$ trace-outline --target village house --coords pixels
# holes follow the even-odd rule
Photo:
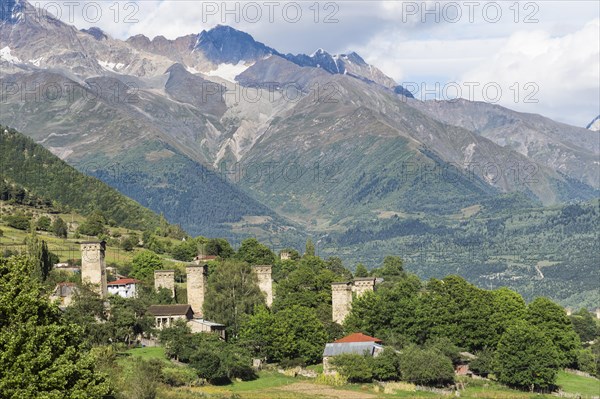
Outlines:
[[[335,374],[336,372],[330,363],[331,358],[338,355],[347,354],[356,354],[375,357],[379,355],[383,350],[382,341],[377,338],[368,336],[361,333],[354,333],[331,343],[327,343],[323,353],[323,374]]]
[[[137,296],[136,288],[141,282],[137,280],[129,278],[123,278],[118,280],[107,283],[107,289],[109,294],[118,295],[124,298],[133,298]]]
[[[170,327],[178,320],[183,320],[187,322],[193,318],[193,312],[192,307],[188,304],[176,304],[174,305],[151,305],[148,310],[149,314],[155,317],[155,327],[159,330]]]
[[[76,284],[71,282],[62,282],[57,284],[53,292],[50,297],[51,302],[58,301],[58,306],[62,309],[68,307],[72,303],[73,297],[78,291]]]
[[[182,320],[186,322],[192,333],[216,333],[220,338],[225,339],[225,325],[209,321],[202,318],[194,318],[194,313],[191,306],[188,304],[177,304],[175,305],[151,305],[147,312],[155,318],[155,327],[159,330],[170,327],[178,320]]]

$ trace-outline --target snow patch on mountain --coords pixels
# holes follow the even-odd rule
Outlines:
[[[21,60],[17,57],[12,55],[11,53],[11,49],[7,46],[1,49],[0,50],[0,59],[2,59],[11,63],[21,63]]]
[[[98,64],[103,68],[112,72],[117,72],[125,67],[125,64],[121,63],[116,63],[107,61],[97,60]]]
[[[465,148],[464,153],[464,163],[467,164],[471,162],[474,154],[475,152],[476,143],[471,143]]]
[[[40,67],[42,62],[44,59],[44,57],[43,56],[38,58],[29,60],[29,63],[32,64],[37,67]]]
[[[241,74],[254,64],[247,65],[241,60],[238,64],[229,64],[223,63],[218,65],[217,69],[207,72],[206,75],[219,77],[229,81],[235,84],[235,77]]]

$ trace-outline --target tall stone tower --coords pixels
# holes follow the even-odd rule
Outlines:
[[[346,317],[349,313],[351,309],[352,297],[352,283],[348,282],[342,282],[340,283],[332,283],[332,318],[334,323],[342,324]]]
[[[376,278],[372,277],[368,277],[364,278],[355,278],[353,286],[353,291],[356,295],[356,297],[360,297],[365,293],[370,291],[374,291]]]
[[[105,258],[106,244],[105,240],[100,242],[87,242],[81,244],[81,252],[82,262],[81,271],[82,283],[91,283],[94,287],[94,291],[98,293],[103,298],[107,298],[107,280]]]
[[[207,283],[207,271],[205,265],[186,266],[187,282],[187,292],[188,304],[191,305],[195,317],[200,317],[203,313],[203,306]]]
[[[257,277],[258,281],[258,285],[261,291],[265,293],[267,306],[271,308],[273,300],[272,281],[272,265],[258,265],[253,267],[253,272]]]
[[[154,285],[157,292],[161,288],[165,288],[171,290],[171,297],[174,298],[175,296],[175,270],[154,270]]]

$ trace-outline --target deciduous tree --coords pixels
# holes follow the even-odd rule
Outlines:
[[[227,325],[230,332],[233,336],[237,335],[244,315],[252,314],[254,307],[265,303],[265,298],[258,286],[256,277],[248,263],[237,261],[226,261],[217,265],[213,273],[209,276],[204,305],[204,315],[209,319]]]
[[[15,257],[10,259],[0,259],[0,391],[3,397],[29,399],[43,398],[54,399],[102,398],[111,393],[111,389],[105,377],[97,372],[94,367],[94,361],[83,344],[83,331],[79,326],[65,323],[57,307],[41,296],[40,285],[29,277],[28,270],[30,266],[24,257]]]
[[[509,327],[503,335],[498,345],[495,358],[495,370],[499,381],[510,386],[532,390],[537,389],[544,389],[554,385],[562,359],[555,346],[545,333],[540,330],[538,326],[523,321],[519,321]]]

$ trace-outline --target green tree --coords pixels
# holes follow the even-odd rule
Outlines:
[[[243,317],[252,313],[255,307],[265,303],[265,298],[258,286],[256,277],[248,263],[237,261],[226,261],[217,265],[213,273],[209,276],[208,280],[203,312],[206,318],[227,325],[231,334],[235,337],[239,330]]]
[[[154,276],[154,271],[161,269],[163,265],[162,261],[158,255],[153,252],[149,251],[144,251],[135,255],[132,260],[132,267],[131,276],[138,279],[145,280],[149,280]]]
[[[30,234],[26,239],[27,248],[27,252],[33,267],[31,271],[32,275],[40,282],[44,282],[47,278],[56,260],[56,256],[53,256],[49,250],[45,241],[38,238],[35,228],[32,226]]]
[[[105,226],[106,222],[105,218],[101,212],[96,211],[91,214],[86,220],[86,221],[79,226],[77,230],[79,234],[91,236],[99,236],[102,234],[106,234],[107,230]]]
[[[301,259],[296,269],[291,272],[286,279],[279,281],[276,289],[276,293],[273,307],[276,311],[297,305],[309,307],[316,309],[319,317],[322,322],[331,321],[331,283],[340,279],[339,277],[325,267],[325,263],[320,258],[308,256]]]
[[[401,258],[397,256],[385,256],[382,267],[379,272],[382,277],[396,277],[404,275],[403,262]]]
[[[61,238],[67,238],[68,229],[67,225],[63,219],[59,217],[56,217],[53,222],[51,228],[54,235]]]
[[[492,299],[492,313],[489,321],[489,325],[494,332],[493,339],[484,346],[492,349],[496,348],[497,344],[507,328],[516,322],[525,318],[527,308],[524,300],[520,294],[505,287],[491,291]]]
[[[344,266],[341,258],[337,257],[331,257],[327,259],[325,265],[326,269],[331,271],[338,276],[344,279],[352,279],[352,273],[347,269]]]
[[[28,230],[30,227],[30,218],[21,212],[17,212],[13,215],[3,217],[8,226],[20,230]]]
[[[283,310],[274,314],[264,307],[257,309],[256,313],[244,322],[240,335],[240,342],[251,349],[255,355],[267,358],[268,361],[281,362],[285,360],[298,360],[305,365],[320,362],[323,348],[328,338],[325,328],[318,318],[314,309],[301,306],[295,306]]]
[[[204,247],[207,255],[211,255],[218,256],[224,259],[232,257],[234,255],[234,251],[230,244],[226,239],[220,238],[210,238]]]
[[[83,344],[81,327],[65,323],[58,308],[42,297],[40,285],[29,277],[27,271],[31,266],[23,256],[0,260],[0,325],[0,391],[4,397],[30,399],[38,398],[59,399],[101,398],[112,393],[105,376],[97,372],[94,367],[94,360]]]
[[[372,365],[373,376],[376,380],[385,381],[399,380],[401,373],[400,369],[401,361],[401,356],[397,351],[387,346],[379,355],[373,358]]]
[[[51,227],[52,222],[50,218],[46,216],[42,216],[36,220],[36,228],[39,230],[45,231],[49,231]]]
[[[520,320],[507,329],[499,342],[495,358],[496,374],[499,381],[510,386],[530,390],[547,388],[553,386],[556,380],[561,361],[561,357],[552,341],[536,326]]]
[[[150,333],[153,329],[154,325],[154,318],[146,314],[147,309],[149,304],[140,298],[123,298],[117,295],[113,295],[109,299],[111,310],[108,320],[108,326],[112,342],[122,342],[129,346],[138,335]]]
[[[104,305],[104,300],[87,284],[76,289],[71,305],[67,307],[64,314],[64,318],[70,323],[78,325],[83,331],[83,336],[89,346],[96,345],[101,345],[109,343],[111,338],[111,328],[108,322],[108,314]]]
[[[304,256],[315,256],[315,247],[311,239],[309,237],[306,242],[305,248],[305,252]]]
[[[401,374],[403,380],[417,384],[425,385],[442,386],[454,382],[454,369],[451,360],[435,349],[421,349],[415,346],[409,346],[404,348],[401,354]]]
[[[241,245],[236,255],[236,258],[252,265],[272,264],[275,260],[275,256],[271,250],[266,246],[262,244],[254,238],[249,238],[242,241]]]
[[[193,260],[198,254],[198,247],[197,242],[193,239],[189,239],[179,244],[172,247],[171,252],[173,258],[182,261],[186,261],[188,262]]]
[[[560,355],[560,364],[564,367],[576,367],[577,361],[577,352],[581,347],[581,342],[578,336],[574,330],[573,325],[562,307],[547,298],[540,297],[531,302],[527,308],[527,313],[526,317],[528,321],[546,335],[554,344],[558,350]]]
[[[361,278],[368,277],[369,275],[369,273],[367,269],[364,264],[360,263],[358,264],[357,264],[354,275],[356,276],[354,277]]]
[[[485,377],[494,372],[494,366],[495,352],[488,348],[486,348],[475,353],[477,357],[470,363],[470,369],[476,374]]]
[[[344,330],[348,333],[359,331],[385,340],[387,344],[400,346],[407,341],[416,342],[422,334],[420,326],[416,322],[418,305],[420,299],[419,295],[422,285],[418,277],[412,275],[408,276],[395,282],[391,285],[384,286],[374,292],[368,292],[353,301],[351,311],[344,323]]]
[[[590,312],[583,308],[578,311],[578,312],[573,314],[569,317],[573,325],[575,332],[579,335],[581,342],[588,342],[593,341],[600,336],[600,328],[597,323],[595,319]]]
[[[160,330],[159,335],[160,340],[165,349],[165,353],[169,357],[179,361],[189,362],[193,351],[193,347],[189,338],[191,334],[191,330],[185,321],[181,320],[176,320],[171,326],[171,327]]]

